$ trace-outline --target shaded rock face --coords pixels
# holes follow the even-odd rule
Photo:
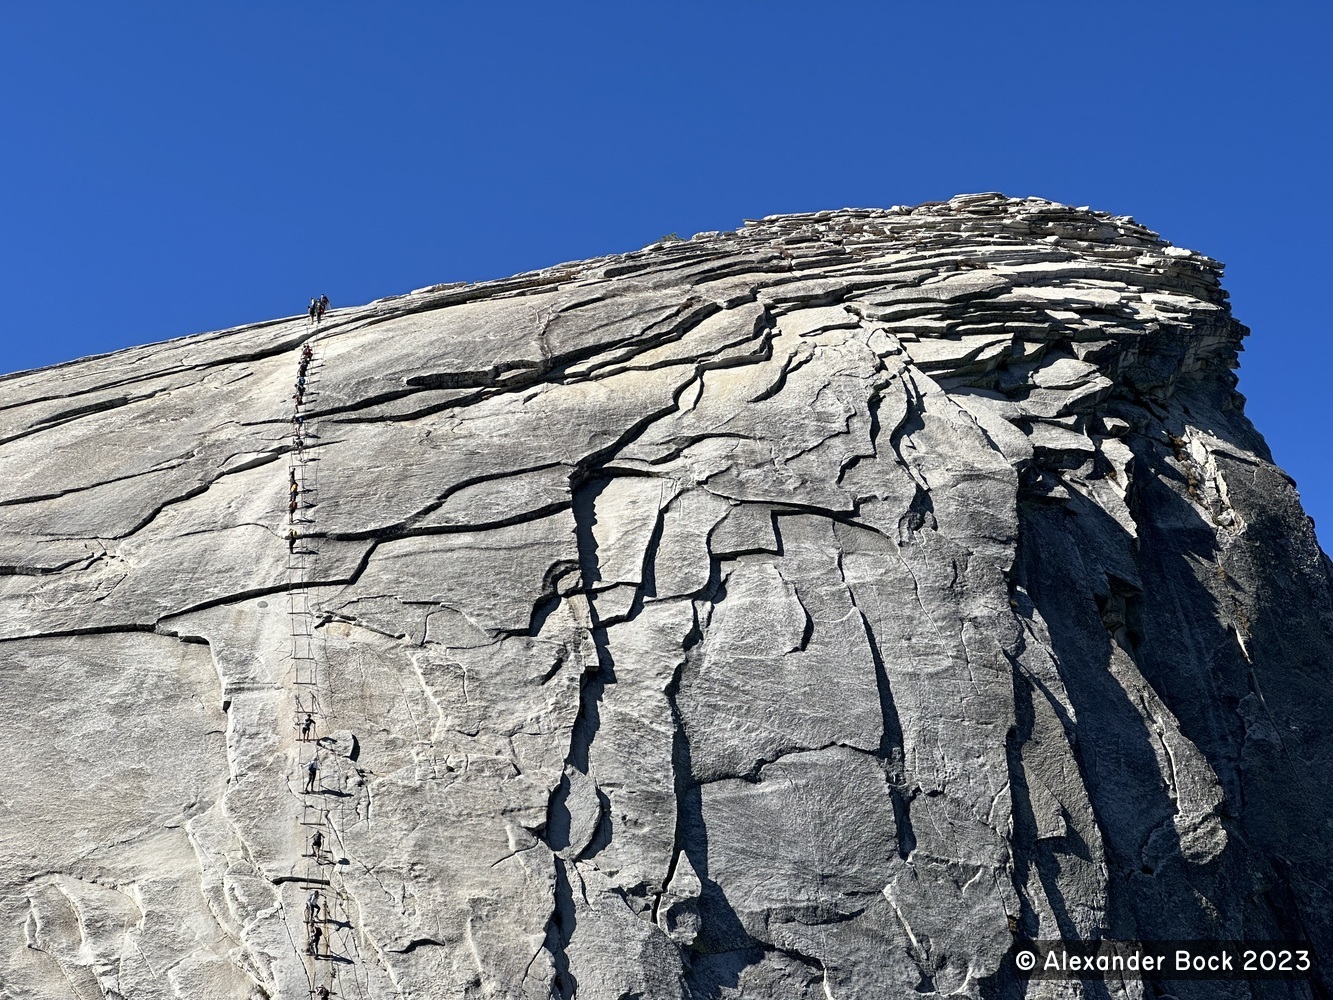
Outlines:
[[[1330,573],[1293,488],[1244,416],[1231,373],[1245,329],[1230,318],[1216,262],[1168,245],[1129,218],[981,194],[925,206],[786,217],[477,286],[444,286],[329,314],[190,338],[0,379],[0,712],[9,765],[0,835],[0,998],[304,997],[319,985],[342,997],[837,998],[1076,996],[1079,987],[1016,982],[1004,960],[1015,938],[1302,938],[1333,962]],[[1327,996],[1314,984],[1170,983],[1176,997]],[[298,452],[291,420],[299,348],[312,346]],[[1088,985],[1086,996],[1154,996],[1158,987],[1135,982]]]

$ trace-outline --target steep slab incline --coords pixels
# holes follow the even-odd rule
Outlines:
[[[485,284],[436,287],[333,313],[198,336],[0,379],[0,730],[9,735],[0,848],[0,998],[352,997],[896,999],[905,996],[1023,996],[1004,959],[1015,938],[1306,938],[1333,963],[1332,607],[1329,569],[1293,488],[1243,414],[1232,371],[1245,330],[1230,317],[1216,262],[1170,245],[1130,219],[1034,200],[975,195],[916,207],[787,216]],[[1310,996],[1331,988],[1182,982],[1176,997]],[[1086,995],[1139,997],[1142,984],[1105,984]],[[1082,995],[1033,983],[1026,996]]]

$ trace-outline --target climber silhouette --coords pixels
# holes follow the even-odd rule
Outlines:
[[[304,720],[302,721],[300,729],[301,737],[302,741],[309,741],[311,735],[315,725],[313,714],[307,713]]]

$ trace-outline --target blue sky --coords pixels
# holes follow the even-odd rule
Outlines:
[[[980,189],[1039,196],[1134,216],[1172,241],[1224,260],[1236,315],[1253,329],[1239,374],[1250,412],[1328,539],[1333,528],[1333,476],[1327,458],[1330,284],[1330,5],[1298,2],[930,3],[709,2],[544,4],[348,3],[43,3],[0,5],[0,303],[0,372],[296,312],[318,292],[344,305],[436,282],[492,278],[561,261],[635,249],[664,234],[737,227],[743,218],[782,212],[912,203]]]

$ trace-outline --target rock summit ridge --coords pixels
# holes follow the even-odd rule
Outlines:
[[[1233,373],[1246,329],[1231,316],[1216,260],[1170,245],[1129,217],[983,193],[923,206],[794,214],[485,283],[436,286],[331,313],[321,322],[278,320],[0,377],[0,712],[13,739],[0,864],[0,997],[296,996],[578,998],[1150,996],[1153,985],[1024,983],[1006,961],[1016,939],[1300,939],[1333,961],[1332,749],[1325,736],[1333,671],[1331,573],[1293,488],[1245,416]],[[1326,996],[1320,979],[1302,984],[1228,983],[1226,996]],[[1220,983],[1171,982],[1176,997],[1216,997]],[[316,919],[303,909],[312,887],[325,894]]]

